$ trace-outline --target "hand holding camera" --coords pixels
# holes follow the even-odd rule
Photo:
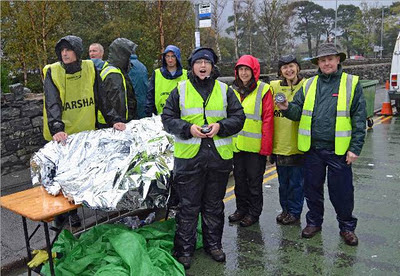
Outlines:
[[[201,128],[201,133],[206,134],[207,134],[212,131],[211,127],[208,126],[208,124],[204,124]]]
[[[219,123],[212,123],[208,125],[198,126],[193,124],[191,127],[190,131],[193,137],[202,138],[211,138],[219,132],[220,127]]]
[[[288,107],[288,102],[286,98],[285,94],[281,93],[277,93],[275,96],[275,102],[278,108],[282,110],[286,110]]]

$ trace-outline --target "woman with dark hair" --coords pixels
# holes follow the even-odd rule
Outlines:
[[[238,61],[235,67],[235,80],[232,87],[237,97],[242,104],[246,117],[245,123],[243,128],[234,139],[234,168],[233,172],[235,181],[236,211],[228,217],[230,222],[240,222],[241,227],[247,227],[257,222],[262,211],[263,202],[262,188],[267,156],[272,154],[272,143],[274,128],[273,112],[274,110],[272,91],[269,84],[259,81],[260,71],[260,66],[258,60],[254,57],[250,55],[244,55]]]

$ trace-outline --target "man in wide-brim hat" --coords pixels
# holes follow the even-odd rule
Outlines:
[[[284,116],[295,121],[300,121],[298,135],[298,150],[305,152],[304,175],[304,193],[309,210],[306,216],[307,225],[302,231],[302,237],[310,238],[316,235],[322,228],[324,209],[324,197],[323,187],[326,175],[326,168],[328,168],[328,183],[329,197],[336,211],[341,236],[348,245],[354,246],[358,244],[358,239],[354,232],[358,220],[353,216],[354,200],[354,190],[351,165],[359,157],[364,142],[366,121],[365,101],[358,76],[351,75],[344,72],[340,63],[345,60],[346,55],[338,51],[335,45],[329,43],[320,45],[317,56],[310,60],[319,67],[317,75],[305,81],[302,87],[295,95],[292,102],[286,102],[276,105],[281,109]]]
[[[330,43],[326,43],[319,46],[321,47],[318,49],[318,55],[310,60],[313,64],[318,65],[318,62],[319,58],[330,56],[336,56],[340,58],[340,62],[343,62],[346,58],[346,54],[343,52],[338,52],[337,48],[334,44]]]

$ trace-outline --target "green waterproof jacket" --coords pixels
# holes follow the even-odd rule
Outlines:
[[[331,150],[335,150],[335,130],[336,110],[340,80],[342,73],[342,66],[340,64],[336,73],[325,75],[318,69],[318,77],[316,96],[311,128],[311,148]],[[348,150],[357,155],[360,154],[364,142],[366,123],[366,104],[361,85],[357,83],[350,111],[351,122],[352,126],[352,135],[350,145]],[[284,116],[292,120],[296,121],[300,120],[305,99],[302,87],[296,94],[290,103],[288,109],[281,112]]]

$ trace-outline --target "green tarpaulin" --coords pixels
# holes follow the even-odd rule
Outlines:
[[[134,230],[122,225],[115,225],[109,224],[99,225],[84,233],[77,239],[67,230],[63,230],[54,245],[52,251],[62,254],[60,258],[55,260],[55,269],[56,275],[64,276],[81,275],[79,276],[91,275],[112,276],[129,275],[133,276],[150,275],[185,275],[185,271],[182,265],[173,258],[171,254],[173,249],[173,242],[175,231],[175,220],[172,219],[167,221],[159,222]],[[202,248],[202,243],[201,230],[199,226],[196,248]],[[41,273],[45,275],[50,275],[50,269],[48,263],[42,267]]]

